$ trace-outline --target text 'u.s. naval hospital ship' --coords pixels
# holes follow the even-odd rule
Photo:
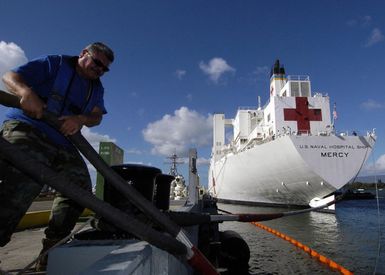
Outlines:
[[[374,132],[369,133],[365,136],[343,134],[337,135],[334,128],[334,119],[337,115],[335,109],[331,117],[329,97],[318,93],[312,95],[310,78],[306,76],[286,76],[284,69],[277,60],[271,72],[270,87],[270,101],[263,107],[255,107],[239,108],[234,119],[226,119],[224,114],[218,113],[213,116],[213,146],[208,178],[210,192],[221,201],[228,202],[242,203],[315,206],[333,198],[332,193],[346,184],[356,176],[371,153],[376,138]],[[225,126],[233,126],[233,137],[230,143],[225,143]]]

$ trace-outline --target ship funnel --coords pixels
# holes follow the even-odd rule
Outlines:
[[[279,95],[280,92],[282,88],[283,88],[287,81],[284,67],[283,66],[277,58],[271,70],[270,83],[270,96],[274,96]]]
[[[284,65],[281,65],[279,60],[277,59],[274,64],[271,70],[271,74],[270,77],[274,75],[285,75],[285,70],[283,66]]]
[[[274,69],[274,74],[279,74],[280,67],[280,63],[278,59],[277,59],[274,65],[273,71]]]

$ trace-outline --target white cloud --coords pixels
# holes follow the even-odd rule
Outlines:
[[[146,128],[142,132],[145,139],[147,141],[153,145],[152,153],[167,156],[175,153],[182,156],[187,154],[188,149],[192,147],[206,146],[211,143],[212,135],[212,117],[210,114],[206,117],[193,110],[190,110],[186,107],[181,107],[180,109],[175,111],[173,115],[164,115],[162,119],[148,124]]]
[[[131,148],[124,151],[128,154],[139,155],[143,154],[143,153],[142,151],[135,148]]]
[[[372,17],[368,15],[360,17],[360,21],[361,25],[365,27],[366,26],[367,26],[371,25],[372,21]]]
[[[371,25],[372,21],[372,17],[368,15],[364,16],[361,16],[354,19],[351,19],[346,22],[347,25],[351,27],[359,26],[360,27],[367,27]]]
[[[197,166],[204,165],[209,165],[210,163],[210,159],[204,158],[198,158],[197,161]]]
[[[28,60],[26,57],[24,52],[19,46],[12,42],[8,43],[3,41],[0,41],[0,77],[6,72],[13,68],[23,64],[27,62]],[[1,80],[0,82],[0,89],[4,89],[5,88]]]
[[[354,19],[349,20],[346,24],[351,27],[355,28],[360,27],[366,29],[370,28],[373,24],[372,25],[373,20],[371,16],[367,15],[366,16],[362,16]],[[384,41],[385,37],[380,28],[373,28],[371,32],[364,45],[364,47],[370,47],[380,42]]]
[[[267,78],[269,74],[269,68],[266,66],[259,66],[252,72],[253,78],[258,81],[259,80],[263,80],[267,79]]]
[[[177,78],[181,80],[186,74],[187,73],[186,70],[183,70],[180,69],[176,70],[175,74],[177,77]]]
[[[219,80],[224,73],[229,72],[235,72],[235,69],[228,64],[225,59],[219,58],[214,58],[210,60],[208,64],[205,64],[202,60],[199,65],[199,66],[202,71],[209,76],[211,80],[215,83],[218,83]]]
[[[146,112],[147,111],[143,108],[139,108],[137,111],[137,115],[140,117],[142,117]]]
[[[198,157],[196,161],[196,165],[199,166],[206,166],[210,164],[210,159],[209,159],[202,157]],[[189,157],[179,158],[178,156],[178,162],[179,160],[180,164],[185,165],[189,165]]]
[[[371,99],[368,99],[368,100],[362,103],[361,104],[361,108],[368,110],[371,110],[384,108],[384,104],[383,104]]]
[[[383,41],[385,38],[382,32],[379,28],[374,28],[376,29],[373,29],[365,45],[365,47],[369,47],[374,45],[378,43]]]
[[[254,74],[258,76],[258,75],[262,75],[264,76],[268,74],[269,72],[269,68],[266,66],[260,66],[256,68],[253,73]]]
[[[367,163],[364,168],[363,171],[364,174],[372,175],[385,174],[385,154],[383,154],[373,163],[374,162]]]
[[[385,171],[385,154],[383,155],[381,155],[377,160],[375,164],[376,168],[382,170],[380,171]]]
[[[99,152],[99,144],[101,141],[108,142],[112,142],[116,143],[116,139],[114,139],[110,137],[107,135],[102,135],[98,133],[94,132],[92,132],[90,128],[86,127],[83,127],[81,131],[82,134],[97,152]]]

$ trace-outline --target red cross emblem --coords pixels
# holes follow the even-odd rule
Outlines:
[[[309,109],[308,102],[306,97],[296,97],[296,109],[284,109],[284,121],[297,121],[297,131],[300,133],[310,133],[310,121],[322,121],[322,113],[321,109]]]

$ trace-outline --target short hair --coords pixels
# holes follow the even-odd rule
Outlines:
[[[113,52],[108,46],[101,42],[94,42],[86,47],[86,51],[87,50],[91,52],[96,52],[104,54],[111,63],[114,61],[114,54]]]

